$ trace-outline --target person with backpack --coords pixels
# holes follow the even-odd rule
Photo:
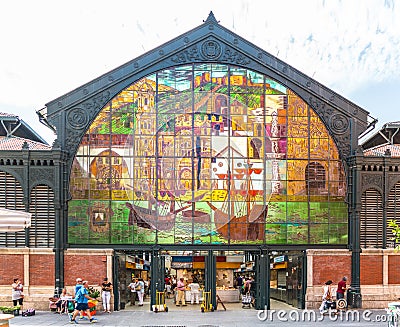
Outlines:
[[[88,291],[89,287],[88,281],[83,281],[82,284],[83,286],[80,288],[75,296],[76,306],[73,314],[71,318],[70,323],[74,323],[77,324],[79,323],[75,320],[78,315],[80,311],[84,311],[89,319],[90,323],[96,323],[97,319],[92,317],[90,311],[88,304],[88,300],[95,300],[88,295]]]
[[[322,302],[319,309],[322,316],[326,311],[327,313],[328,306],[328,302],[329,304],[332,300],[332,291],[331,284],[333,283],[332,280],[328,280],[325,284],[323,288],[323,291]]]

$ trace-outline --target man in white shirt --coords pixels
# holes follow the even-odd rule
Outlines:
[[[135,305],[136,295],[136,288],[137,284],[135,278],[132,278],[132,282],[128,285],[128,289],[131,291],[130,294],[130,304],[131,306]]]
[[[198,284],[197,279],[193,279],[193,282],[188,285],[191,291],[191,304],[194,304],[194,301],[196,301],[196,304],[199,304],[199,289],[200,285]]]

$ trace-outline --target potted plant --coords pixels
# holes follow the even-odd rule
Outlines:
[[[98,302],[97,298],[100,296],[100,291],[97,290],[92,287],[94,286],[90,286],[88,290],[88,295],[95,300],[89,300],[88,303],[89,308],[92,316],[96,314],[96,306]],[[84,314],[85,316],[85,313]]]
[[[16,306],[0,306],[0,311],[4,312],[2,313],[5,314],[13,314],[15,316],[19,316],[19,314],[20,306],[18,305]]]
[[[100,291],[97,290],[93,288],[93,286],[92,286],[90,287],[89,287],[88,291],[88,295],[92,298],[97,299],[100,295]]]

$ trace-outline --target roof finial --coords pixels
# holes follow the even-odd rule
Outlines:
[[[217,23],[218,25],[219,21],[217,21],[212,11],[210,11],[208,18],[204,21],[202,22],[211,23]]]

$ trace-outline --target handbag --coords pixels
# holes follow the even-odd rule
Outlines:
[[[140,291],[141,289],[141,285],[137,285],[135,288],[136,291]]]

